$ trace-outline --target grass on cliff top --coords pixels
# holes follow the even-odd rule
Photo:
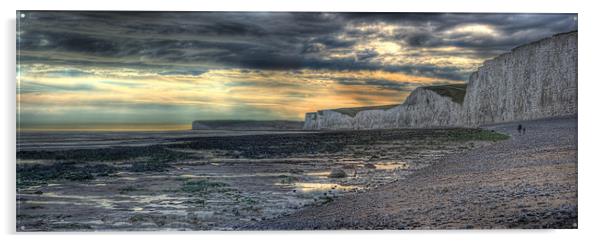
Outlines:
[[[422,88],[433,91],[442,96],[451,97],[452,101],[461,104],[463,103],[467,88],[467,84],[448,84],[450,85],[427,86]],[[395,107],[400,104],[390,104],[392,105],[370,106],[333,109],[331,110],[348,116],[355,117],[360,111],[371,110],[387,110]],[[324,111],[318,111],[318,114],[322,115]]]
[[[463,104],[464,98],[466,93],[467,85],[468,84],[450,84],[450,85],[428,86],[422,88],[424,88],[435,92],[442,96],[446,96],[451,98],[453,102],[460,103],[458,104]]]
[[[389,105],[374,106],[358,107],[346,108],[332,109],[332,111],[333,111],[353,117],[355,117],[355,115],[361,111],[370,110],[387,110],[395,107],[399,105],[400,104],[393,104]],[[319,112],[321,116],[321,111],[319,111]]]

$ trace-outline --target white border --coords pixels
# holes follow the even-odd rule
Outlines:
[[[596,153],[599,141],[602,136],[600,124],[602,102],[597,99],[601,90],[600,67],[600,37],[601,10],[594,1],[554,0],[491,0],[487,1],[465,0],[426,0],[399,2],[380,0],[310,0],[300,1],[266,0],[253,1],[245,0],[194,1],[190,0],[148,1],[103,0],[99,1],[55,0],[51,1],[21,0],[2,3],[2,49],[3,56],[0,60],[4,79],[1,83],[2,99],[2,135],[0,151],[4,159],[0,162],[3,166],[1,212],[0,229],[2,233],[2,242],[101,242],[126,241],[149,242],[211,242],[227,240],[237,242],[298,242],[317,241],[340,242],[377,242],[389,240],[405,240],[425,242],[509,242],[522,241],[571,242],[591,238],[595,240],[600,220],[600,184],[598,179],[602,173],[600,155]],[[17,10],[165,10],[247,11],[371,11],[394,12],[531,12],[548,13],[559,12],[579,14],[579,203],[579,230],[505,230],[483,231],[369,231],[245,232],[113,233],[76,233],[72,234],[52,233],[29,234],[15,233],[15,178],[15,92],[15,12]]]

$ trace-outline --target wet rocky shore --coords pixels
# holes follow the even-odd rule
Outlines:
[[[443,158],[502,141],[508,137],[488,130],[474,129],[402,129],[389,130],[318,132],[247,132],[241,131],[223,132],[103,133],[51,133],[21,134],[17,155],[17,231],[24,231],[209,230],[229,230],[250,227],[273,229],[284,228],[276,220],[292,221],[286,219],[286,215],[337,205],[347,198],[363,194],[404,181]],[[375,202],[366,202],[366,208]],[[258,227],[257,222],[267,222]]]
[[[510,135],[510,139],[460,153],[452,154],[413,174],[406,178],[363,193],[341,197],[328,204],[306,208],[290,215],[241,227],[245,229],[278,229],[282,230],[317,229],[504,229],[577,228],[577,118],[573,116],[493,125],[484,128]],[[524,134],[517,132],[518,124],[527,129]]]

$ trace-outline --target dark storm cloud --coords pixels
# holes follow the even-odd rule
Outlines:
[[[398,91],[411,91],[415,84],[407,82],[396,82],[388,80],[372,79],[367,80],[363,79],[359,80],[342,79],[337,82],[342,85],[361,86],[372,86],[377,87],[382,89],[386,89]]]
[[[374,50],[364,50],[359,52],[358,51],[357,56],[358,60],[363,61],[373,58],[377,56],[378,56],[378,52],[377,52]]]
[[[577,30],[576,14],[498,14],[476,13],[419,13],[407,14],[385,13],[353,13],[340,15],[351,22],[358,22],[362,23],[379,22],[403,26],[416,27],[397,34],[393,40],[400,41],[414,47],[433,47],[452,46],[472,49],[480,51],[474,55],[481,57],[490,57],[505,52],[518,45],[524,44],[559,33]],[[498,37],[484,36],[478,36],[462,33],[441,38],[443,33],[457,27],[469,24],[482,24],[491,26],[501,33]],[[367,32],[356,31],[351,33],[360,36]],[[374,32],[377,37],[387,38],[382,33]]]
[[[495,26],[507,33],[511,33],[533,29],[538,29],[541,31],[564,32],[577,29],[577,23],[572,19],[578,15],[574,14],[564,13],[553,14],[505,13],[400,13],[341,13],[340,16],[348,21],[368,23],[373,22],[383,22],[411,26],[433,26],[435,32],[439,32],[451,29],[458,26],[470,23],[486,24]]]
[[[428,14],[424,16],[411,15],[406,18],[396,19],[389,19],[390,22],[400,21],[403,23],[413,23],[417,26],[421,26],[425,24],[435,27],[433,31],[426,32],[422,31],[406,33],[401,33],[397,36],[412,46],[425,46],[429,47],[440,46],[453,46],[470,48],[489,49],[505,51],[513,47],[540,39],[558,33],[570,31],[577,29],[576,14],[434,14],[430,15]],[[437,36],[441,33],[447,31],[459,26],[468,24],[484,24],[492,26],[500,32],[500,36],[496,37],[484,36],[476,36],[459,33],[451,38],[443,40]],[[430,20],[424,22],[427,16],[430,16]]]
[[[129,67],[158,70],[164,75],[185,73],[198,75],[210,69],[231,68],[243,68],[263,70],[325,69],[330,70],[383,70],[404,72],[410,74],[457,80],[465,80],[467,72],[459,66],[388,64],[374,61],[380,54],[374,50],[351,50],[355,45],[370,38],[404,44],[413,47],[456,47],[462,49],[455,53],[425,52],[425,55],[464,55],[479,58],[489,58],[512,48],[553,34],[577,29],[576,14],[477,14],[369,13],[297,13],[227,12],[48,12],[26,11],[24,18],[20,18],[18,42],[22,63],[35,63],[96,66]],[[497,31],[497,35],[476,35],[472,33],[453,33],[454,28],[469,24],[489,25]],[[405,27],[391,37],[377,30],[358,30],[352,26],[379,23]],[[355,53],[354,57],[332,57],[328,55],[333,52],[342,53]]]

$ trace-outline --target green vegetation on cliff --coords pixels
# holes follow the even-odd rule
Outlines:
[[[361,111],[370,110],[387,110],[395,107],[399,105],[400,104],[393,104],[389,105],[373,106],[360,107],[344,108],[335,109],[331,110],[342,114],[344,114],[353,117],[358,113]],[[321,113],[321,111],[318,112]]]
[[[452,84],[448,85],[430,86],[422,87],[424,88],[435,92],[442,96],[451,97],[452,101],[460,104],[463,104],[464,99],[466,92],[467,86],[468,85],[464,83],[462,84]]]

